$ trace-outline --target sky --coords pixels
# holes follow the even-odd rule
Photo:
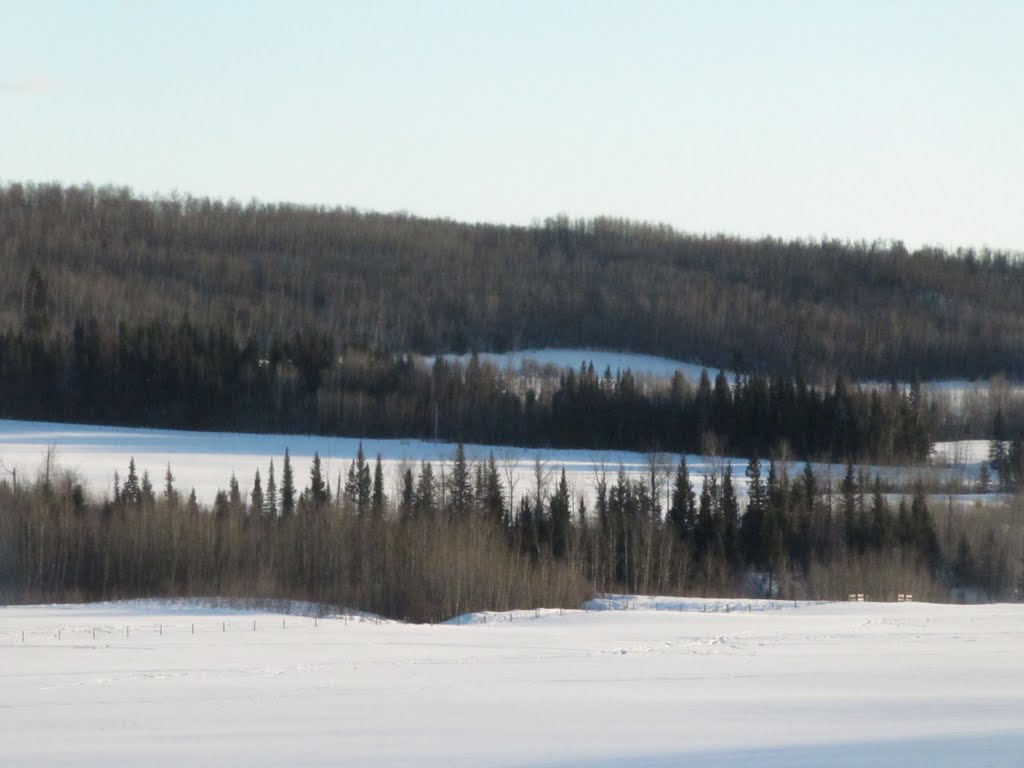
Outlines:
[[[1024,2],[925,0],[621,2],[594,0],[305,2],[114,0],[62,2],[0,0],[0,181],[114,184],[148,195],[178,194],[343,206],[476,221],[528,224],[560,213],[574,218],[607,215],[667,223],[684,231],[782,237],[903,240],[906,244],[1024,249],[1024,44]]]

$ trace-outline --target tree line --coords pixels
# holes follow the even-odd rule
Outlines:
[[[0,254],[7,278],[0,287],[0,327],[18,328],[31,308],[33,266],[50,280],[51,322],[69,334],[77,319],[92,317],[110,334],[123,322],[132,328],[185,313],[200,330],[225,329],[236,344],[255,338],[259,347],[307,328],[350,346],[388,353],[490,351],[546,346],[589,346],[665,355],[718,368],[830,381],[835,375],[882,380],[1024,376],[1024,267],[1018,254],[973,250],[907,249],[899,242],[790,241],[681,233],[664,226],[606,218],[576,221],[561,217],[523,228],[295,205],[229,202],[184,196],[145,198],[126,189],[7,183],[0,187]]]
[[[695,485],[684,460],[652,462],[644,478],[598,469],[591,501],[570,489],[565,474],[537,459],[523,487],[493,459],[471,463],[460,446],[450,462],[404,466],[396,484],[386,484],[380,455],[371,460],[361,451],[332,485],[316,455],[304,480],[295,473],[289,455],[243,483],[233,476],[209,509],[178,489],[171,466],[159,483],[129,464],[126,475],[115,479],[113,498],[91,499],[72,476],[48,466],[32,484],[0,481],[0,597],[4,602],[214,595],[314,600],[417,621],[441,620],[468,611],[575,605],[595,591],[823,599],[843,599],[853,591],[886,601],[908,592],[920,599],[1005,599],[1024,594],[1022,531],[1019,518],[982,509],[941,522],[920,487],[894,501],[884,493],[880,481],[850,466],[836,488],[818,478],[809,464],[792,477],[787,463],[748,461],[744,495],[727,466],[709,472]]]
[[[20,329],[0,332],[0,417],[187,429],[432,438],[489,444],[762,456],[781,452],[807,459],[868,460],[891,463],[926,459],[935,432],[936,410],[918,386],[860,388],[838,379],[829,387],[810,386],[802,377],[701,375],[695,383],[677,373],[670,382],[658,384],[627,371],[598,371],[587,362],[547,380],[505,371],[472,355],[465,364],[439,357],[430,365],[407,356],[340,347],[332,337],[306,329],[262,346],[255,338],[238,344],[226,328],[201,328],[186,318],[105,329],[95,316],[76,322],[69,334],[46,324],[45,306],[30,310]]]

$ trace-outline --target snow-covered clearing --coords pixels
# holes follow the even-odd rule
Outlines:
[[[517,371],[529,362],[539,366],[552,366],[563,369],[570,368],[577,370],[584,364],[592,364],[600,377],[609,369],[613,375],[629,370],[635,374],[658,379],[671,379],[676,371],[681,371],[684,377],[695,383],[699,380],[702,370],[707,370],[710,378],[714,379],[719,369],[715,367],[658,356],[606,350],[581,348],[542,348],[503,353],[479,353],[480,362],[489,362],[503,370],[510,368]],[[471,355],[446,355],[446,359],[457,360],[464,364],[469,362]],[[726,369],[725,373],[731,381],[734,374]]]
[[[659,598],[618,598],[589,606],[622,610],[517,612],[463,617],[459,625],[417,626],[363,619],[319,618],[211,608],[206,604],[154,602],[0,608],[0,764],[13,766],[206,765],[285,766],[727,766],[1020,766],[1024,742],[1024,605],[944,606],[921,604],[804,604]]]
[[[451,465],[457,445],[412,439],[367,439],[297,435],[200,432],[0,420],[0,458],[7,473],[17,471],[19,481],[34,479],[45,464],[47,453],[53,448],[57,468],[72,471],[93,493],[112,495],[115,470],[123,480],[132,457],[140,475],[147,470],[155,488],[162,489],[166,467],[170,463],[179,490],[187,494],[194,487],[200,502],[212,503],[218,489],[226,489],[233,472],[244,490],[250,487],[257,468],[265,476],[272,459],[280,478],[282,456],[288,447],[298,477],[304,482],[315,451],[320,455],[332,486],[345,474],[361,443],[370,460],[379,452],[383,457],[388,492],[395,499],[404,467],[424,461],[433,462],[435,475],[440,477],[443,464]],[[542,449],[466,444],[467,458],[482,462],[493,452],[507,493],[509,478],[515,483],[515,499],[534,490],[536,482],[536,461],[541,461],[542,476],[550,493],[563,467],[573,494],[585,496],[592,507],[596,474],[603,470],[613,483],[620,467],[630,478],[647,478],[652,459],[657,459],[663,495],[669,492],[671,474],[678,459],[675,454],[649,455],[626,451],[597,451],[577,449]],[[935,444],[935,467],[867,467],[869,475],[880,474],[888,480],[907,483],[916,479],[973,481],[978,476],[978,465],[987,451],[987,440]],[[718,458],[692,455],[686,456],[693,483],[698,486],[705,473],[730,465],[739,494],[744,495],[746,460],[734,457]],[[820,483],[841,481],[844,465],[813,464]],[[802,470],[802,463],[790,463],[791,475]]]

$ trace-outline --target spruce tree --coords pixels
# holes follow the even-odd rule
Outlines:
[[[358,448],[356,460],[356,472],[357,492],[356,501],[357,511],[360,517],[365,517],[368,513],[371,507],[372,495],[372,484],[371,475],[368,462],[366,460],[362,444],[361,442]]]
[[[682,541],[692,543],[695,524],[695,495],[690,480],[685,456],[681,456],[674,479],[670,508],[668,514],[670,523],[677,537]]]
[[[164,497],[168,504],[173,507],[177,505],[178,495],[173,485],[174,479],[172,472],[170,463],[168,462],[165,475]]]
[[[748,480],[748,503],[740,525],[740,536],[744,558],[749,563],[761,566],[765,565],[764,549],[762,543],[764,520],[767,509],[767,497],[762,475],[760,462],[756,455],[749,460],[745,473]]]
[[[278,499],[273,459],[271,459],[268,470],[268,476],[266,490],[266,511],[269,517],[274,518],[278,517]]]
[[[288,448],[286,447],[284,456],[280,494],[281,513],[282,517],[288,517],[294,512],[295,504],[295,490],[293,473]]]
[[[255,471],[253,486],[250,496],[250,514],[256,517],[262,516],[264,512],[264,496],[259,469]]]
[[[732,479],[732,470],[731,465],[727,463],[723,473],[721,491],[722,532],[723,552],[727,562],[734,567],[738,565],[741,558],[740,552],[738,527],[739,507]]]
[[[411,467],[407,467],[403,475],[403,479],[400,503],[399,507],[402,515],[407,516],[412,514],[415,495],[414,475]]]
[[[315,452],[310,471],[309,500],[315,510],[322,510],[329,503],[330,494],[322,473],[321,462],[317,451]]]
[[[134,460],[131,456],[129,464],[129,471],[122,490],[122,498],[125,503],[132,506],[137,506],[141,503],[142,497],[141,490]]]
[[[484,473],[483,507],[487,517],[502,525],[505,519],[504,490],[492,451],[489,456]]]
[[[383,517],[386,501],[384,489],[384,480],[381,454],[377,453],[374,469],[373,484],[371,504],[374,517],[379,519]]]
[[[550,531],[552,554],[557,559],[565,559],[568,552],[571,518],[571,505],[565,471],[563,467],[559,483],[549,502]]]
[[[468,513],[472,498],[472,492],[471,477],[464,449],[464,445],[460,442],[457,447],[450,482],[450,493],[452,509],[457,516],[463,517]]]
[[[149,476],[148,470],[144,470],[139,490],[140,496],[144,505],[149,509],[154,508],[156,499],[153,486]]]
[[[431,462],[423,462],[419,473],[413,505],[414,512],[419,516],[430,515],[436,512],[435,491],[435,482]]]
[[[229,506],[232,514],[240,514],[244,512],[244,508],[242,498],[238,481],[234,472],[232,472],[229,484]]]

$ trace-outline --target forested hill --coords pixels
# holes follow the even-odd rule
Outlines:
[[[0,285],[0,329],[16,330],[24,326],[33,267],[46,278],[48,326],[70,333],[77,319],[94,316],[102,330],[162,319],[227,330],[238,340],[264,345],[302,329],[316,329],[343,346],[426,353],[562,345],[625,349],[774,374],[807,373],[888,379],[1024,375],[1024,266],[1014,254],[925,250],[909,253],[899,244],[780,241],[680,234],[667,227],[607,219],[576,222],[558,218],[533,227],[494,226],[288,205],[240,204],[188,197],[147,199],[123,189],[10,184],[0,187],[0,246],[6,278]]]

